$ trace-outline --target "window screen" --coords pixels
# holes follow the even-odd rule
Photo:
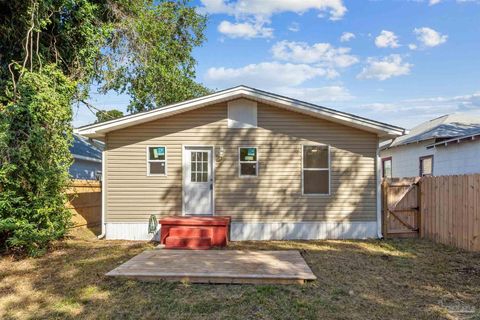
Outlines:
[[[166,175],[166,151],[167,153],[166,147],[162,146],[157,146],[153,147],[148,147],[147,154],[148,152],[147,165],[147,175]]]
[[[329,157],[329,146],[303,146],[303,162],[302,167],[303,194],[329,194],[329,182],[330,178]]]
[[[256,147],[240,147],[239,150],[239,175],[247,177],[250,176],[258,176],[258,156]]]

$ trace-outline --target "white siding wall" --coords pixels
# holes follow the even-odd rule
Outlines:
[[[430,140],[424,142],[395,147],[393,148],[381,151],[381,158],[392,157],[392,173],[393,177],[413,177],[419,175],[419,158],[422,156],[433,155],[435,151],[433,149],[427,150],[425,147],[433,142]],[[436,174],[436,160],[434,155],[434,174]]]
[[[392,148],[387,150],[381,151],[381,158],[392,157],[392,171],[393,177],[410,177],[419,175],[419,159],[421,156],[434,155],[433,174],[437,176],[444,175],[454,175],[463,174],[480,173],[480,140],[456,144],[452,144],[447,147],[442,146],[431,149],[426,149],[426,146],[432,143],[432,139],[425,142],[406,145]]]
[[[476,140],[474,141],[448,145],[448,147],[439,147],[435,149],[434,164],[434,174],[437,175],[470,174],[475,173],[480,173],[480,140]]]

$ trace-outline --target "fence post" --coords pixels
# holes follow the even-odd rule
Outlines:
[[[387,179],[384,178],[381,185],[382,191],[382,233],[385,240],[388,236],[388,184]]]
[[[417,184],[417,202],[418,207],[417,212],[417,221],[419,232],[419,238],[423,238],[424,236],[424,230],[423,226],[424,220],[423,203],[424,191],[422,187],[423,185],[423,178],[420,178],[420,179]]]

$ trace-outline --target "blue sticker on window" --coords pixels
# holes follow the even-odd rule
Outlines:
[[[154,159],[158,159],[160,157],[164,157],[165,155],[165,147],[154,147],[156,148],[152,148],[153,158]]]
[[[255,154],[256,149],[254,148],[248,148],[248,156],[254,156]]]

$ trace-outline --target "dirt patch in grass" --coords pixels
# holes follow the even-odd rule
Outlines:
[[[230,244],[229,249],[282,250],[299,250],[319,280],[303,285],[280,286],[266,285],[208,285],[164,282],[150,283],[106,278],[104,274],[144,250],[153,248],[154,244],[142,242],[97,240],[84,234],[56,244],[51,252],[41,258],[17,260],[9,256],[0,258],[0,319],[36,319],[40,318],[59,319],[71,318],[82,319],[333,319],[433,319],[480,318],[480,254],[469,253],[423,241],[302,241],[238,242]]]

